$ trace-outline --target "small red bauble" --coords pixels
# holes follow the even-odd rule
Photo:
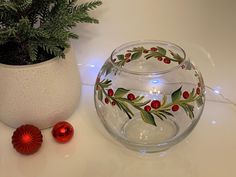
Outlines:
[[[19,153],[28,155],[37,152],[38,150],[41,146],[43,139],[42,139],[43,137],[40,130],[36,127],[32,125],[22,125],[15,130],[12,137],[12,142],[13,146]]]
[[[173,111],[175,112],[179,110],[179,105],[173,105],[172,107],[172,111]]]
[[[135,99],[135,95],[131,93],[130,92],[127,96],[128,99],[132,101],[133,100]]]
[[[151,107],[155,109],[159,108],[161,104],[159,100],[153,100],[151,103]]]
[[[114,92],[112,89],[108,89],[108,94],[109,96],[113,96]]]
[[[189,98],[189,94],[188,91],[184,91],[183,94],[183,98],[185,99]]]
[[[151,106],[147,105],[144,107],[144,110],[148,112],[151,111]]]
[[[116,105],[116,103],[117,102],[113,101],[111,102],[112,106]]]
[[[170,64],[171,62],[169,58],[164,58],[164,60],[163,60],[165,64]]]
[[[60,143],[65,143],[69,141],[70,141],[74,134],[74,130],[72,125],[69,123],[65,121],[61,121],[54,125],[53,129],[52,130],[52,134],[55,140]]]

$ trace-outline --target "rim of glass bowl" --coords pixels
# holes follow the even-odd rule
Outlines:
[[[119,46],[115,49],[113,51],[111,54],[110,59],[109,59],[112,65],[117,69],[123,72],[124,72],[135,75],[160,75],[168,73],[173,71],[183,66],[186,61],[188,61],[187,57],[186,56],[186,52],[178,45],[167,41],[157,40],[136,40],[138,41],[133,41],[125,43]],[[114,61],[116,54],[125,49],[132,46],[136,46],[138,44],[149,44],[151,43],[158,44],[163,44],[168,46],[172,46],[176,48],[182,52],[183,54],[183,61],[181,61],[181,63],[176,66],[170,68],[165,70],[153,72],[144,72],[132,71],[128,69],[121,67],[123,66],[118,66]]]

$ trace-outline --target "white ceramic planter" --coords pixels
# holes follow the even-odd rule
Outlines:
[[[11,127],[17,127],[23,124],[33,124],[41,129],[49,127],[58,121],[68,119],[72,114],[78,105],[78,102],[80,94],[80,78],[74,55],[71,49],[66,51],[66,59],[57,58],[44,62],[38,64],[21,66],[16,66],[0,64],[0,120]]]

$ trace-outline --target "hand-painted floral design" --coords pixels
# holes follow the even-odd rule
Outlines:
[[[130,120],[133,118],[134,114],[130,108],[132,107],[140,112],[140,114],[144,122],[156,126],[156,123],[154,118],[155,116],[162,120],[164,120],[174,116],[174,113],[178,111],[182,108],[191,120],[194,118],[194,107],[193,103],[196,102],[199,106],[203,104],[200,87],[194,88],[190,91],[182,90],[182,86],[176,90],[171,94],[171,98],[169,100],[167,95],[164,95],[161,100],[146,100],[144,96],[135,95],[132,91],[124,88],[118,88],[115,90],[112,89],[112,81],[108,79],[100,81],[98,78],[96,84],[97,98],[104,104],[111,104],[112,106],[116,106],[121,110],[126,113]],[[157,50],[153,48],[152,50]]]

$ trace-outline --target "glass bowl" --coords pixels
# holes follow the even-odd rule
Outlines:
[[[129,43],[123,45],[114,50],[109,58],[105,63],[99,73],[95,84],[94,95],[95,104],[97,112],[101,120],[105,127],[111,135],[124,145],[130,149],[143,152],[155,152],[164,150],[179,142],[189,134],[196,125],[203,111],[205,100],[205,88],[202,75],[186,56],[185,51],[177,45],[163,41],[137,41]]]

